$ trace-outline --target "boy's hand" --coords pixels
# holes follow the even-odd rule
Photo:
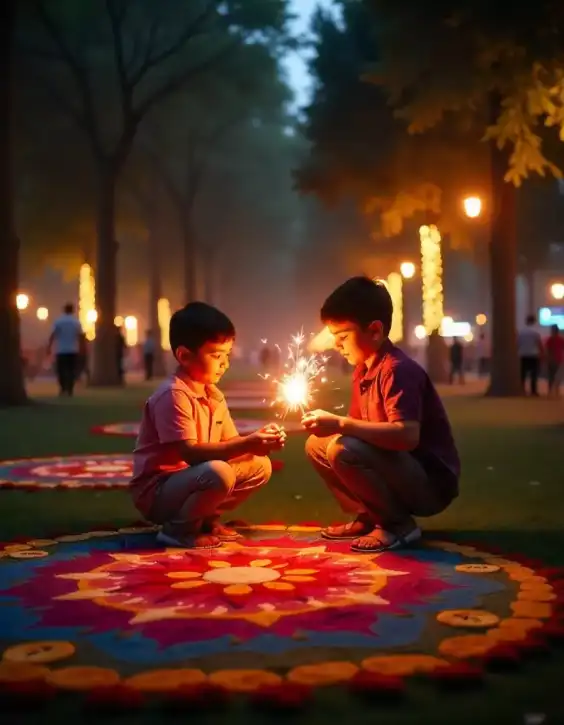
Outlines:
[[[283,449],[286,439],[286,431],[276,424],[272,423],[246,436],[247,452],[256,455],[266,455],[272,451]]]
[[[320,437],[333,435],[340,432],[343,426],[344,419],[343,417],[320,409],[312,411],[308,411],[302,418],[302,425],[310,432]]]

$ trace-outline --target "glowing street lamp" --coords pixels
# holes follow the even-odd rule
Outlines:
[[[551,286],[550,290],[552,297],[556,300],[560,300],[564,299],[564,283],[556,283]]]
[[[475,320],[477,325],[480,326],[484,326],[487,322],[487,317],[485,314],[481,313],[476,316]]]
[[[16,298],[16,305],[18,310],[23,311],[27,309],[29,305],[30,301],[29,296],[23,293],[19,293]]]
[[[415,266],[412,262],[403,262],[400,266],[400,270],[401,274],[404,279],[412,279],[414,276],[416,271]]]
[[[474,219],[479,217],[482,211],[482,202],[480,198],[476,196],[468,196],[463,201],[463,205],[465,213],[468,218]]]
[[[415,328],[414,333],[416,338],[420,340],[424,340],[427,336],[427,332],[424,325],[417,325]]]
[[[49,315],[48,310],[46,307],[39,307],[36,312],[37,319],[41,321],[45,321],[47,320]]]

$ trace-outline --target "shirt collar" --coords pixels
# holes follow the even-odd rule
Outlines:
[[[189,396],[195,399],[206,399],[210,398],[218,402],[223,402],[225,398],[222,392],[214,385],[206,385],[203,390],[199,387],[196,389],[194,382],[188,377],[178,372],[176,375],[183,383]]]
[[[361,364],[357,366],[353,374],[353,381],[372,381],[376,376],[379,370],[382,361],[385,357],[393,348],[393,344],[387,337],[381,345],[369,367],[365,364]]]

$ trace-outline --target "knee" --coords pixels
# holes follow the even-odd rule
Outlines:
[[[206,478],[211,486],[227,494],[231,492],[235,485],[236,480],[235,473],[233,469],[228,462],[219,460],[212,460],[204,464],[206,469],[205,474]]]
[[[349,464],[357,460],[361,454],[362,442],[355,438],[347,436],[339,436],[331,441],[327,447],[327,457],[329,464],[333,467],[343,464]]]
[[[263,456],[257,456],[255,459],[257,481],[258,485],[262,485],[267,483],[270,479],[272,475],[272,463],[269,457]]]
[[[305,450],[306,456],[310,459],[317,460],[326,456],[327,443],[327,439],[322,438],[312,434],[307,439],[305,445]]]

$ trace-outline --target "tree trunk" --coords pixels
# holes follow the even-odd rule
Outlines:
[[[154,374],[158,377],[162,377],[166,374],[164,358],[164,353],[161,342],[161,333],[158,314],[158,302],[162,295],[161,256],[161,251],[159,247],[159,239],[156,221],[153,217],[149,220],[148,250],[149,254],[149,325],[156,343],[154,358]]]
[[[93,343],[93,371],[91,379],[91,386],[120,386],[117,352],[116,332],[114,322],[116,311],[117,281],[117,256],[118,246],[115,236],[115,191],[118,171],[114,165],[100,162],[98,194],[96,262],[95,268],[96,302],[98,316],[96,326],[96,337]]]
[[[184,250],[184,296],[185,294],[184,304],[187,304],[198,299],[198,281],[197,246],[194,228],[191,219],[184,218],[182,226]]]
[[[510,397],[522,395],[518,364],[516,324],[517,239],[516,234],[516,190],[513,184],[507,182],[503,179],[508,167],[508,156],[506,150],[499,150],[496,145],[491,144],[491,182],[493,201],[493,212],[491,224],[490,255],[490,272],[492,311],[492,364],[490,385],[487,394],[494,397]]]
[[[16,304],[19,279],[19,242],[15,232],[14,217],[13,162],[12,152],[13,146],[13,95],[12,91],[13,71],[13,52],[16,16],[16,4],[14,0],[10,0],[4,3],[2,28],[0,32],[0,49],[2,74],[0,80],[0,247],[2,254],[0,265],[0,338],[2,350],[0,357],[0,405],[21,405],[27,403],[21,354],[20,325],[19,313]]]

